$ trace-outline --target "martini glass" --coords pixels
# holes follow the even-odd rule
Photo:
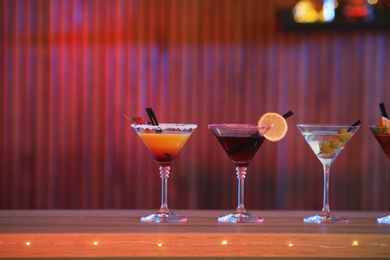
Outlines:
[[[232,162],[236,167],[236,171],[238,182],[238,205],[235,212],[218,218],[218,222],[240,223],[263,222],[263,218],[254,215],[247,212],[244,205],[244,180],[246,176],[247,167],[262,144],[265,139],[263,136],[270,127],[258,127],[257,125],[239,124],[212,124],[207,126],[213,132]]]
[[[185,222],[188,218],[173,213],[168,207],[168,180],[170,172],[170,167],[180,151],[182,149],[192,133],[198,126],[194,124],[161,124],[157,125],[141,124],[131,124],[151,154],[156,163],[159,165],[160,175],[162,180],[161,193],[161,205],[158,212],[147,216],[141,217],[141,222],[153,222],[157,223],[166,222]]]
[[[387,134],[383,133],[382,128],[377,126],[370,126],[371,133],[373,134],[375,138],[378,142],[388,158],[390,159],[390,134]],[[377,217],[377,222],[380,223],[390,224],[390,215],[382,217],[378,218]]]
[[[306,124],[298,124],[297,126],[306,141],[323,166],[324,175],[323,204],[322,212],[318,215],[308,217],[304,218],[304,222],[313,223],[327,223],[348,222],[348,220],[344,218],[336,216],[331,213],[329,202],[329,185],[330,169],[331,165],[343,149],[347,143],[352,137],[354,133],[358,130],[359,126],[337,125]]]

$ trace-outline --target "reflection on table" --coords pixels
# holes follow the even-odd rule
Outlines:
[[[307,211],[252,211],[265,219],[263,223],[242,223],[238,224],[218,223],[217,217],[228,212],[220,210],[174,210],[188,217],[188,221],[184,223],[142,223],[139,217],[152,212],[145,210],[2,210],[0,214],[0,251],[2,257],[16,257],[20,258],[41,257],[59,258],[64,257],[104,257],[108,258],[131,257],[271,257],[315,258],[319,256],[327,258],[385,258],[390,256],[390,225],[376,223],[376,218],[386,214],[386,212],[354,212],[344,211],[338,212],[349,219],[349,223],[333,224],[320,224],[304,223],[302,218],[315,212]]]

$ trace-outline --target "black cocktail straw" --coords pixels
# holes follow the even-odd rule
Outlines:
[[[385,107],[385,106],[383,102],[379,104],[381,112],[383,117],[388,118],[389,118],[386,110]]]
[[[153,119],[151,115],[148,107],[145,108],[145,109],[150,120],[150,122],[153,126],[154,124]]]
[[[158,122],[156,117],[152,109],[153,108],[148,108],[147,106],[146,111],[147,113],[149,118],[150,118],[152,125],[158,125]]]
[[[159,125],[158,121],[152,108],[148,108],[150,109],[150,112],[154,120],[155,125]]]
[[[152,108],[146,108],[146,111],[150,119],[152,124],[156,126],[158,126],[159,125],[156,117]],[[157,133],[161,133],[162,132],[161,128],[157,128],[156,131]]]
[[[283,115],[284,118],[286,119],[293,115],[294,114],[292,110],[290,110],[284,114]]]
[[[357,126],[361,124],[361,121],[359,120],[357,120],[354,124],[350,125],[352,126],[348,128],[347,131],[348,132],[349,132],[354,128],[352,127]]]

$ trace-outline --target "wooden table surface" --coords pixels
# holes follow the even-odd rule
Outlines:
[[[250,257],[267,258],[314,259],[319,257],[328,258],[390,258],[390,225],[377,223],[375,218],[389,214],[388,212],[335,211],[337,215],[348,218],[350,222],[342,224],[309,224],[303,222],[302,217],[319,213],[311,211],[250,211],[265,218],[264,223],[242,224],[234,224],[218,223],[217,217],[230,212],[219,210],[175,210],[175,212],[188,217],[187,223],[166,223],[160,224],[140,222],[140,217],[154,212],[153,210],[1,210],[0,215],[0,257],[35,258],[93,257],[114,258],[165,257],[219,257],[241,258]]]

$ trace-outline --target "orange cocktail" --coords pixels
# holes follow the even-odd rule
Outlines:
[[[198,126],[195,124],[160,124],[156,125],[144,124],[131,124],[151,154],[153,158],[159,166],[160,176],[162,180],[161,199],[161,203],[160,210],[156,213],[147,216],[141,217],[141,221],[146,222],[183,222],[187,220],[187,218],[176,214],[169,210],[168,205],[168,180],[170,172],[170,166],[186,143],[193,132]]]
[[[164,164],[171,164],[185,144],[189,138],[191,134],[190,132],[176,131],[170,131],[166,133],[164,132],[157,133],[159,132],[140,132],[138,133],[143,142],[147,148],[150,152],[155,161],[161,165]]]

